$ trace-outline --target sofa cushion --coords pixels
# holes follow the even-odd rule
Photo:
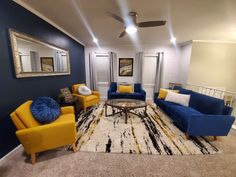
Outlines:
[[[203,114],[196,110],[192,108],[179,105],[169,105],[168,108],[170,111],[172,116],[171,116],[174,122],[177,123],[180,128],[185,131],[187,130],[188,124],[191,118],[191,116],[196,115],[203,115]]]
[[[61,112],[61,108],[60,107],[56,101],[49,97],[39,97],[31,104],[30,109],[34,117],[38,122],[43,123],[49,123],[55,120],[59,117]]]
[[[191,90],[185,89],[179,86],[176,86],[175,85],[174,90],[179,90],[179,93],[184,94],[190,94],[190,96],[193,91]]]
[[[113,92],[115,93],[111,93],[111,98],[114,99],[120,99],[124,98],[129,99],[143,99],[143,95],[140,93],[135,92],[130,94],[131,93],[121,93]]]
[[[155,102],[157,105],[158,106],[165,112],[166,112],[169,116],[171,112],[170,111],[169,107],[172,105],[178,105],[176,103],[170,102],[160,99],[156,99]]]
[[[110,91],[112,92],[116,92],[117,90],[117,83],[116,82],[112,82],[110,86]]]
[[[224,101],[220,99],[205,95],[196,92],[192,92],[191,95],[189,106],[193,108],[202,113],[207,114],[221,115],[223,114],[224,106]]]

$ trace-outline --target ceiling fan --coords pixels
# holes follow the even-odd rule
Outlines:
[[[128,19],[124,19],[117,15],[111,12],[107,11],[106,13],[113,18],[118,21],[124,24],[124,29],[119,36],[119,38],[123,37],[126,33],[132,33],[137,31],[137,27],[143,28],[147,27],[151,27],[162,26],[166,24],[166,21],[149,21],[141,22],[137,22],[137,19],[136,19],[138,15],[136,12],[129,12],[129,16],[131,20],[132,24],[127,26],[128,23],[130,23]]]

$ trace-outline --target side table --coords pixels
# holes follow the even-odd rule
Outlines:
[[[67,102],[59,100],[58,99],[58,104],[59,102],[60,106],[64,107],[62,106],[73,106],[74,107],[75,117],[77,122],[77,117],[79,110],[78,102],[78,98],[77,97],[73,97],[73,99],[71,101]]]

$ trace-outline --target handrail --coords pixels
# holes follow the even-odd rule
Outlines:
[[[221,89],[216,89],[211,87],[198,85],[188,83],[187,85],[186,83],[186,85],[198,87],[201,87],[214,90],[227,93],[232,94],[236,96],[236,92],[229,91],[219,90]]]

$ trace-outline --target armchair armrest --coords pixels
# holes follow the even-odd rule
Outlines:
[[[64,106],[66,107],[61,107],[61,114],[70,114],[70,113],[74,114],[74,108],[71,106]]]
[[[92,91],[92,94],[96,95],[99,99],[100,101],[100,93],[97,91]]]
[[[86,103],[85,96],[77,94],[71,94],[74,96],[78,98],[79,104],[82,104],[84,106]]]
[[[197,136],[225,136],[228,134],[235,119],[233,116],[217,115],[193,115],[195,116],[191,116],[190,121],[188,125],[187,133],[190,135]]]
[[[16,134],[19,140],[24,147],[26,152],[30,154],[32,153],[39,152],[53,148],[54,148],[66,145],[73,144],[76,140],[76,131],[75,122],[73,121],[65,121],[67,122],[53,123],[44,125],[31,128],[29,128],[17,131]]]

